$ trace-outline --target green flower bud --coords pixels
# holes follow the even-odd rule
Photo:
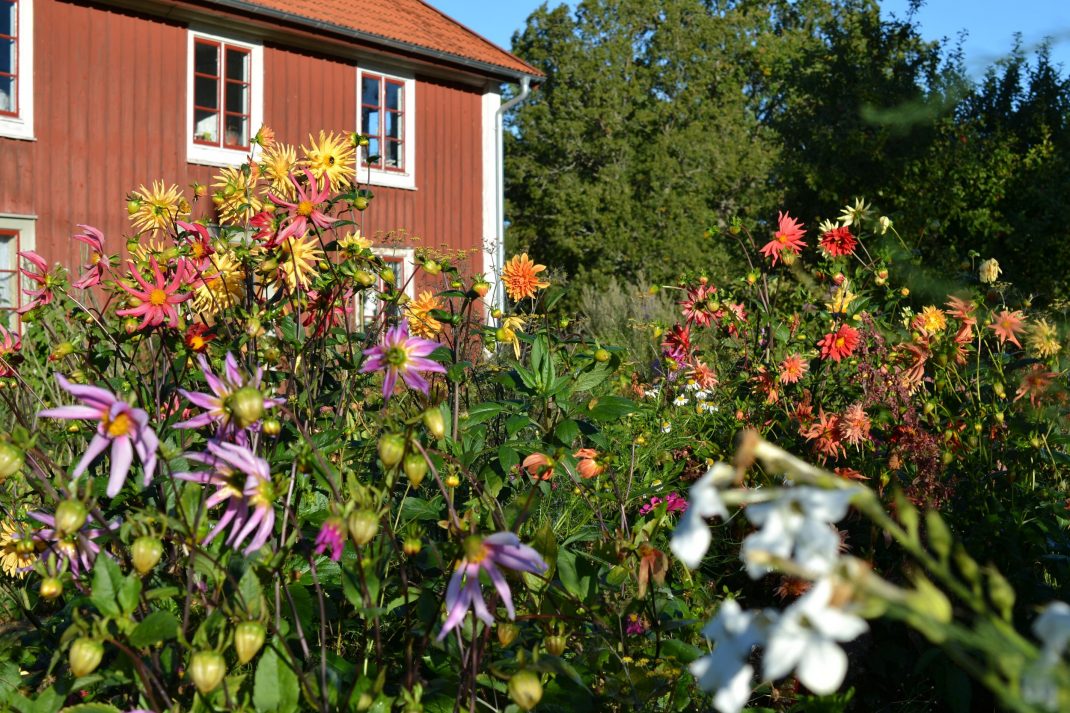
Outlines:
[[[566,647],[567,641],[566,637],[561,635],[552,635],[545,637],[543,644],[544,643],[545,650],[552,655],[560,657],[564,652]]]
[[[229,396],[226,401],[226,409],[239,428],[246,428],[260,419],[264,411],[264,397],[256,388],[246,386],[240,389]]]
[[[47,600],[54,600],[63,594],[63,585],[61,580],[55,577],[46,577],[40,582],[39,592],[41,597]]]
[[[239,624],[236,628],[234,638],[234,646],[240,664],[245,664],[254,658],[264,644],[266,633],[264,626],[258,622],[252,621],[247,621]]]
[[[437,439],[442,439],[445,435],[446,431],[444,418],[441,409],[437,407],[433,407],[425,410],[422,415],[424,425],[432,436]]]
[[[25,456],[22,450],[10,442],[0,441],[0,482],[19,471],[24,464]]]
[[[135,540],[131,548],[131,556],[134,567],[140,575],[144,575],[151,571],[161,559],[163,552],[163,545],[158,538],[151,536],[142,536]]]
[[[526,670],[521,670],[511,677],[508,684],[509,696],[518,707],[525,711],[530,711],[539,703],[543,694],[543,688],[538,676],[533,672]]]
[[[378,453],[382,462],[387,468],[391,468],[401,462],[405,451],[405,440],[403,436],[399,434],[385,434],[380,439],[378,445]]]
[[[54,518],[56,532],[58,536],[63,537],[81,529],[87,519],[88,511],[82,502],[73,499],[64,501],[57,507]]]
[[[104,651],[103,644],[98,640],[87,637],[81,637],[73,642],[69,651],[69,664],[72,674],[76,677],[82,677],[91,674],[99,665],[102,659]]]
[[[519,634],[519,628],[516,624],[509,622],[502,622],[496,625],[496,632],[498,640],[502,647],[507,647],[516,640]]]
[[[354,542],[359,546],[363,546],[372,540],[377,534],[379,527],[379,519],[376,513],[370,510],[365,509],[357,510],[350,514],[347,520],[347,525],[349,533]]]
[[[226,673],[226,666],[224,658],[220,653],[212,650],[205,650],[194,653],[191,659],[189,669],[190,676],[199,692],[205,695],[216,689],[222,681]]]
[[[426,475],[429,469],[427,460],[422,453],[416,452],[411,452],[404,457],[403,469],[411,485],[415,488],[419,487]]]

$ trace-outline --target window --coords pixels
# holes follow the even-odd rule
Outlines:
[[[32,0],[0,0],[0,136],[23,139],[33,139],[33,4]]]
[[[14,311],[24,304],[23,285],[24,280],[20,277],[19,266],[21,261],[17,253],[21,251],[33,250],[35,245],[34,236],[35,219],[29,218],[0,217],[0,323],[7,328],[12,329],[18,326],[18,318]]]
[[[358,70],[359,132],[369,138],[369,144],[361,153],[362,180],[375,185],[414,189],[415,141],[415,82],[413,78],[385,73],[370,68]]]
[[[228,166],[246,161],[251,145],[251,139],[262,122],[263,95],[262,46],[204,33],[191,31],[189,35],[189,135],[187,144],[188,160],[193,163]]]
[[[395,277],[394,286],[403,287],[405,294],[411,299],[415,297],[415,289],[413,277],[415,270],[414,254],[412,249],[404,248],[376,248],[372,251],[386,262],[387,266],[393,270]],[[380,279],[375,291],[369,290],[364,292],[363,303],[357,305],[359,310],[358,315],[360,324],[366,323],[378,315],[382,305],[378,297],[378,293],[385,290],[386,286]],[[390,308],[396,310],[396,306],[391,305]]]

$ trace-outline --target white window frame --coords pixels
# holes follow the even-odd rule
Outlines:
[[[204,145],[194,142],[195,113],[194,108],[194,81],[195,41],[199,38],[222,44],[237,46],[250,51],[250,112],[249,125],[250,151],[255,149],[250,140],[264,123],[264,80],[263,47],[262,43],[230,35],[220,35],[191,26],[187,31],[186,105],[187,123],[185,143],[188,163],[221,167],[231,167],[243,164],[249,159],[249,151]],[[221,97],[220,116],[220,131],[224,130],[222,119],[225,97]],[[221,73],[225,71],[221,61]]]
[[[0,213],[0,230],[17,231],[19,234],[18,238],[21,251],[36,251],[36,217],[32,216]],[[20,272],[16,280],[16,289],[20,292],[16,297],[16,308],[21,301],[22,292],[28,285],[28,281]],[[23,259],[16,254],[14,258],[16,269],[23,267]],[[15,328],[21,330],[22,320],[17,316]]]
[[[17,41],[16,70],[17,83],[16,94],[19,110],[18,116],[0,115],[0,137],[36,141],[34,134],[34,79],[33,75],[34,63],[33,53],[34,43],[34,0],[19,0],[17,14],[16,43]]]
[[[414,250],[410,248],[397,248],[373,247],[372,252],[379,257],[390,258],[402,263],[405,275],[396,275],[399,281],[398,286],[404,285],[403,293],[410,299],[415,299],[415,275],[416,267]],[[362,298],[358,300],[358,323],[366,324],[379,314],[380,304],[377,296],[381,285],[376,285],[377,289],[364,291]]]
[[[416,114],[418,108],[415,77],[413,73],[395,68],[386,68],[374,65],[363,65],[357,68],[356,107],[357,132],[363,131],[361,124],[363,99],[362,94],[364,72],[390,80],[401,82],[404,86],[403,113],[403,171],[389,170],[369,166],[363,161],[365,149],[361,149],[358,158],[358,181],[372,185],[412,190],[416,190],[415,171],[417,155]]]

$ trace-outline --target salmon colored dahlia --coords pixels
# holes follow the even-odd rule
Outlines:
[[[860,341],[859,331],[845,324],[837,330],[828,334],[816,344],[820,349],[821,358],[830,359],[836,362],[852,355]]]
[[[544,271],[546,266],[535,264],[526,253],[510,258],[502,270],[502,281],[510,298],[515,301],[535,296],[536,290],[548,287],[550,283],[538,279],[538,273]]]
[[[780,211],[778,215],[778,229],[775,233],[773,239],[761,248],[760,252],[766,256],[772,259],[772,265],[776,265],[783,252],[797,254],[807,244],[803,241],[804,233],[804,226],[797,220]]]
[[[779,380],[785,384],[793,384],[798,382],[807,372],[809,368],[808,362],[799,354],[794,353],[789,355],[781,362],[780,367]]]
[[[1001,346],[1006,342],[1010,341],[1021,349],[1021,345],[1016,336],[1025,329],[1024,321],[1024,314],[1020,311],[1013,311],[1003,310],[992,324],[987,326],[994,331],[1000,342]]]
[[[577,469],[581,477],[585,479],[593,478],[605,471],[605,465],[598,462],[598,454],[596,450],[588,448],[581,448],[574,453],[574,457],[578,459]]]
[[[857,240],[851,233],[847,225],[834,228],[823,233],[819,242],[820,247],[831,257],[848,256],[853,254],[857,245]]]

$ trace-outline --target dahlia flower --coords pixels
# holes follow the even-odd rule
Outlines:
[[[39,285],[40,289],[34,290],[24,288],[23,293],[32,299],[17,310],[18,315],[24,314],[38,307],[50,304],[54,298],[54,285],[52,276],[49,272],[47,262],[34,251],[21,251],[16,254],[31,263],[39,272],[35,272],[20,267],[20,274]]]
[[[79,241],[89,246],[90,251],[89,260],[83,267],[85,272],[80,279],[71,285],[76,288],[87,289],[99,284],[103,278],[105,268],[107,264],[104,246],[104,237],[101,231],[88,225],[79,224],[78,227],[84,229],[84,233],[73,236],[75,240]]]
[[[445,602],[447,615],[444,625],[437,638],[441,640],[453,629],[460,625],[469,609],[473,608],[476,615],[489,626],[494,620],[485,603],[480,584],[480,573],[486,573],[500,596],[510,619],[515,619],[515,611],[509,586],[499,568],[541,574],[549,568],[539,554],[531,547],[522,544],[513,532],[499,532],[483,538],[472,536],[465,541],[465,557],[459,561],[447,587]]]
[[[779,212],[778,217],[778,230],[774,233],[774,238],[760,249],[761,254],[772,259],[772,265],[775,266],[782,253],[786,252],[797,255],[806,244],[803,240],[804,234],[804,227],[801,223],[784,212]]]
[[[244,388],[259,390],[262,382],[263,370],[260,366],[251,374],[246,374],[240,369],[234,355],[228,352],[226,356],[224,373],[218,376],[214,374],[204,354],[198,354],[198,361],[211,393],[201,393],[178,389],[187,400],[206,411],[185,421],[175,424],[174,428],[185,429],[195,429],[215,423],[217,427],[216,439],[234,439],[244,442],[244,428],[234,417],[230,400],[235,393]],[[275,407],[285,402],[283,398],[263,398],[264,409]]]
[[[159,441],[155,433],[148,425],[148,416],[145,410],[134,408],[105,389],[95,386],[73,384],[61,375],[55,374],[60,387],[77,398],[83,405],[72,405],[42,410],[36,415],[47,418],[99,420],[97,431],[80,461],[73,472],[73,477],[78,478],[105,449],[111,447],[111,471],[106,492],[109,497],[115,497],[121,489],[130,470],[133,454],[137,455],[143,466],[144,475],[143,486],[148,486],[152,479],[156,464],[156,453]]]
[[[46,526],[36,531],[33,536],[42,560],[47,560],[51,555],[55,555],[62,571],[64,562],[71,573],[76,577],[91,570],[96,557],[101,553],[101,548],[94,540],[107,531],[117,529],[120,523],[115,522],[102,528],[92,528],[94,517],[90,514],[79,531],[60,536],[55,529],[55,519],[53,515],[39,512],[30,512],[29,516]]]
[[[504,266],[501,274],[502,282],[510,298],[515,301],[535,296],[537,290],[548,287],[550,283],[538,279],[538,273],[546,270],[545,266],[536,264],[529,257],[526,252],[520,255],[514,255]]]
[[[320,210],[320,205],[326,201],[330,194],[330,181],[328,176],[320,188],[320,179],[313,177],[312,172],[305,168],[304,172],[308,186],[300,184],[296,176],[291,174],[289,178],[296,193],[296,199],[292,202],[276,194],[270,194],[272,202],[289,210],[289,222],[278,234],[270,248],[292,236],[299,238],[303,237],[307,231],[309,222],[322,229],[329,229],[336,222]]]
[[[353,162],[355,154],[354,146],[346,134],[340,133],[336,136],[334,132],[326,133],[320,129],[318,141],[309,134],[309,148],[302,145],[301,149],[305,156],[304,164],[311,170],[318,181],[326,177],[330,185],[341,191],[349,187],[355,174]]]
[[[845,225],[840,227],[834,228],[823,233],[819,241],[819,245],[830,257],[849,256],[853,254],[857,245],[857,239],[852,235],[848,226]]]
[[[346,524],[340,517],[329,517],[322,525],[315,541],[315,554],[322,554],[329,550],[331,559],[336,562],[340,560],[343,552],[346,535]]]
[[[13,376],[15,372],[11,365],[10,360],[15,353],[21,349],[21,337],[16,333],[10,332],[0,323],[0,377],[6,377]]]
[[[190,293],[177,294],[184,276],[184,270],[177,270],[169,285],[154,256],[149,261],[153,274],[153,284],[148,283],[132,263],[130,264],[131,274],[141,288],[140,290],[132,288],[121,282],[117,283],[123,290],[140,302],[136,306],[116,311],[116,315],[142,317],[138,330],[142,330],[147,326],[157,326],[164,325],[172,327],[178,325],[178,315],[175,305],[180,304],[190,298]]]
[[[860,341],[859,331],[845,324],[835,331],[828,334],[819,341],[817,345],[820,350],[821,357],[838,362],[844,358],[852,355]]]
[[[999,340],[1001,347],[1005,342],[1010,341],[1021,349],[1021,345],[1016,336],[1025,329],[1024,323],[1025,319],[1021,311],[1017,311],[1002,310],[992,324],[988,325],[996,335]]]
[[[445,373],[446,369],[442,364],[427,358],[439,345],[435,341],[410,336],[407,320],[387,330],[382,343],[363,352],[367,358],[361,369],[362,373],[385,370],[383,389],[384,399],[389,399],[400,376],[408,387],[427,394],[431,385],[420,372]]]

